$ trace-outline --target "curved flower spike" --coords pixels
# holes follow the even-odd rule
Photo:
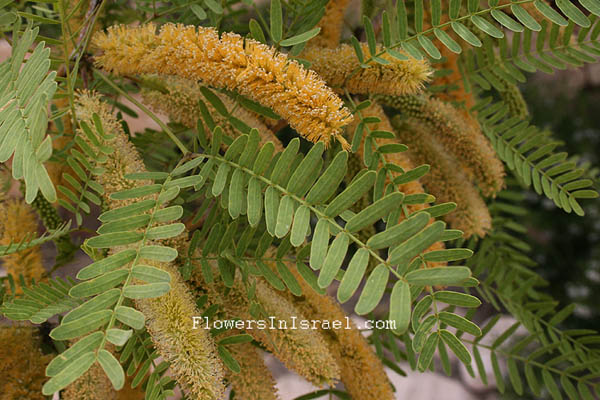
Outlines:
[[[368,68],[362,68],[354,50],[352,46],[343,43],[341,46],[334,49],[308,47],[301,56],[311,62],[311,69],[320,75],[332,87],[336,89],[346,89],[353,94],[377,94],[400,95],[420,93],[433,72],[426,60],[417,60],[411,57],[406,60],[399,60],[386,54],[380,57],[390,62],[386,64],[381,64],[371,61]],[[363,53],[369,54],[367,45],[363,43]]]
[[[323,141],[327,146],[333,138],[339,140],[344,147],[349,146],[341,135],[341,128],[352,120],[352,116],[341,100],[314,71],[307,70],[298,63],[272,48],[251,39],[245,39],[235,33],[225,33],[220,36],[214,28],[164,24],[157,35],[155,25],[150,24],[139,27],[113,26],[105,33],[96,34],[94,44],[102,51],[96,58],[97,64],[112,72],[119,74],[144,74],[157,73],[167,75],[177,75],[189,79],[200,80],[213,87],[234,90],[272,109],[288,122],[301,135],[311,142]]]

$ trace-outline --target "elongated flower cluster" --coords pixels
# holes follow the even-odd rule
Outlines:
[[[277,392],[274,379],[271,373],[266,366],[260,349],[250,344],[235,344],[227,347],[233,357],[239,364],[241,369],[241,373],[234,373],[228,370],[226,376],[231,385],[236,397],[245,400],[276,400],[280,398]],[[241,331],[233,329],[219,337],[225,337],[242,333]]]
[[[233,90],[270,108],[289,122],[290,126],[311,142],[323,141],[327,145],[333,137],[342,140],[341,128],[352,120],[351,113],[344,107],[342,102],[317,74],[305,69],[298,63],[272,48],[251,39],[244,40],[241,36],[231,33],[220,34],[213,28],[209,28],[167,24],[162,26],[158,35],[153,24],[137,27],[116,26],[94,37],[94,43],[102,51],[96,58],[98,64],[108,70],[118,74],[152,74],[177,75],[188,79],[199,80],[210,86]]]
[[[377,399],[381,400],[394,399],[395,397],[388,379],[381,362],[374,353],[365,339],[355,325],[351,322],[351,329],[346,329],[345,323],[342,329],[319,330],[325,340],[339,367],[341,379],[353,400],[366,400]],[[328,296],[316,293],[304,280],[293,266],[289,265],[289,270],[294,274],[302,289],[302,296],[297,297],[286,291],[288,300],[304,315],[312,320],[331,321],[346,321],[346,314],[335,300]]]
[[[311,69],[319,74],[331,87],[341,90],[345,89],[354,94],[375,94],[402,95],[419,93],[429,79],[432,72],[428,62],[424,60],[417,60],[411,57],[407,60],[399,60],[386,54],[380,56],[390,62],[386,64],[381,64],[371,61],[368,68],[361,67],[353,47],[345,43],[335,49],[319,48],[311,46],[302,53],[302,57],[311,62]],[[366,58],[369,53],[367,46],[362,45]]]
[[[0,372],[2,378],[0,382],[0,397],[4,400],[43,400],[47,398],[42,395],[41,388],[46,379],[44,371],[53,356],[43,354],[40,347],[41,341],[37,334],[38,329],[28,326],[17,325],[19,326],[4,326],[0,328]]]
[[[331,383],[339,378],[339,371],[334,359],[321,335],[312,330],[298,329],[247,329],[247,333],[251,335],[290,369],[294,371],[316,385]],[[207,291],[209,302],[221,306],[227,318],[239,318],[243,320],[255,320],[250,311],[251,303],[248,298],[243,284],[239,276],[225,297],[222,293],[226,287],[221,283],[206,284],[199,272],[192,277],[197,285]],[[305,318],[301,312],[295,307],[282,295],[261,280],[256,280],[255,300],[264,310],[268,317],[274,317],[277,328],[280,323],[289,327],[293,325],[292,317],[296,317],[300,320]]]
[[[98,96],[88,92],[83,92],[77,97],[76,112],[79,119],[86,122],[90,126],[95,126],[92,117],[95,112],[100,118],[104,131],[114,135],[109,145],[113,150],[108,159],[102,166],[106,170],[103,174],[96,177],[97,182],[104,188],[103,199],[106,207],[111,208],[128,204],[129,201],[110,199],[110,194],[123,190],[132,188],[137,185],[141,186],[149,182],[125,179],[125,175],[136,172],[145,171],[145,167],[135,147],[129,140],[115,116],[111,113],[108,105],[102,102]],[[84,133],[78,132],[85,141],[89,140]]]
[[[194,399],[203,400],[210,400],[220,398],[224,394],[223,373],[223,368],[220,361],[216,355],[216,348],[207,330],[194,330],[191,322],[194,316],[201,315],[196,307],[193,296],[181,278],[178,270],[170,264],[161,263],[158,267],[170,273],[171,277],[171,288],[169,292],[158,298],[136,300],[136,306],[146,317],[146,326],[156,348],[163,358],[170,363],[171,370],[186,393]]]
[[[491,227],[491,217],[485,203],[474,186],[461,168],[457,168],[456,160],[450,156],[446,150],[438,141],[439,139],[431,134],[429,127],[415,120],[403,121],[398,117],[392,120],[398,137],[401,142],[409,146],[408,154],[416,165],[426,163],[431,165],[430,172],[420,179],[428,191],[435,195],[438,202],[455,202],[457,206],[456,210],[444,217],[451,227],[462,230],[466,238],[473,235],[484,236]]]
[[[22,200],[18,199],[11,199],[0,203],[0,245],[7,245],[19,243],[24,240],[27,241],[33,239],[37,236],[38,224],[34,210]],[[33,246],[14,253],[9,254],[2,257],[2,265],[6,272],[13,275],[15,278],[20,274],[22,274],[26,282],[30,283],[32,279],[39,282],[45,274],[45,270],[42,263],[42,254],[39,246]]]
[[[174,121],[191,128],[195,128],[198,119],[202,117],[199,101],[203,101],[215,123],[223,128],[224,133],[234,138],[240,135],[239,130],[235,128],[229,120],[215,109],[202,95],[200,89],[201,85],[197,81],[176,77],[167,77],[163,80],[153,79],[153,82],[164,87],[164,91],[147,89],[142,90],[142,100],[155,111],[165,113]],[[252,128],[256,128],[260,132],[261,144],[271,141],[275,146],[276,151],[283,151],[281,143],[268,127],[253,114],[241,107],[236,108],[234,102],[226,96],[219,93],[214,93],[232,115]],[[206,135],[210,135],[208,129]]]
[[[158,298],[136,300],[136,306],[146,317],[146,325],[155,346],[162,357],[170,363],[171,371],[185,392],[194,399],[209,400],[220,397],[224,393],[223,368],[217,356],[214,342],[207,331],[193,330],[190,322],[193,316],[199,315],[193,296],[181,278],[179,272],[169,263],[157,263],[144,259],[144,263],[153,265],[166,271],[171,275],[171,291]],[[112,208],[128,204],[122,200],[111,200],[108,196],[116,191],[146,185],[144,180],[128,180],[123,176],[129,173],[146,171],[142,161],[115,118],[110,112],[108,106],[95,95],[85,93],[78,97],[77,111],[80,118],[91,124],[92,114],[96,113],[100,118],[105,131],[115,136],[112,142],[114,149],[103,166],[107,169],[97,180],[104,186],[107,205]]]
[[[426,128],[430,135],[436,139],[444,148],[444,150],[454,157],[468,178],[475,181],[485,196],[492,196],[504,187],[504,169],[493,148],[476,123],[471,123],[456,109],[450,104],[431,97],[427,98],[415,96],[400,96],[398,97],[382,97],[383,101],[399,109],[410,119]]]
[[[350,0],[329,0],[325,8],[325,13],[317,25],[321,29],[318,36],[317,36],[309,42],[309,46],[315,46],[325,48],[334,48],[338,46],[340,41],[343,25],[344,14]]]

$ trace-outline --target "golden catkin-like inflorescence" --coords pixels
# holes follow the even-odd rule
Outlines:
[[[199,315],[193,296],[181,278],[179,271],[170,264],[162,263],[156,266],[171,274],[170,291],[159,298],[139,299],[135,301],[137,307],[146,317],[146,327],[150,334],[155,347],[163,358],[170,363],[170,369],[183,389],[190,398],[201,400],[220,399],[224,392],[223,375],[223,368],[220,361],[216,355],[216,349],[208,330],[200,329],[194,330],[192,323],[193,317]]]
[[[216,354],[215,344],[207,331],[192,330],[192,317],[199,315],[192,294],[182,280],[178,270],[168,263],[157,263],[150,260],[141,260],[143,264],[148,264],[167,271],[171,276],[171,288],[169,292],[157,298],[136,300],[136,306],[146,317],[146,325],[155,346],[161,356],[170,363],[171,372],[189,397],[198,400],[210,400],[221,397],[224,392],[223,380],[224,376],[222,365]],[[127,180],[124,174],[147,171],[137,152],[130,142],[116,119],[110,112],[108,106],[95,95],[85,93],[78,98],[77,110],[79,117],[91,124],[92,113],[98,113],[105,131],[115,136],[111,143],[114,150],[103,165],[107,171],[97,179],[105,188],[105,201],[110,208],[126,205],[129,201],[109,199],[110,194],[120,190],[142,186],[147,183],[141,180]]]
[[[185,78],[197,80],[214,87],[234,90],[272,109],[283,118],[301,135],[312,142],[323,141],[326,145],[336,138],[346,145],[341,135],[341,128],[352,120],[352,115],[343,105],[342,101],[317,74],[302,67],[299,63],[270,47],[250,39],[245,39],[235,33],[224,33],[220,36],[214,28],[199,27],[170,24],[163,25],[157,35],[155,25],[150,24],[139,27],[116,26],[94,37],[94,43],[102,52],[95,58],[98,64],[108,70],[118,74],[152,74],[177,75]]]
[[[294,329],[278,329],[283,325],[289,327],[293,325],[292,317],[296,317],[300,320],[305,318],[287,299],[266,283],[256,279],[255,301],[262,306],[268,318],[274,318],[274,325],[276,329],[260,329],[256,326],[246,329],[247,333],[251,335],[288,368],[294,371],[316,385],[331,383],[339,378],[339,370],[333,357],[320,334],[312,330]],[[225,286],[220,283],[207,284],[199,272],[192,277],[198,286],[206,291],[210,303],[220,305],[228,319],[239,318],[246,321],[255,319],[250,312],[250,304],[244,285],[238,276],[234,284],[225,297],[223,293]]]
[[[28,326],[17,325],[19,326],[6,326],[0,327],[0,373],[2,377],[0,384],[0,399],[5,400],[43,400],[47,399],[42,394],[41,389],[46,379],[45,368],[53,357],[49,354],[45,356],[40,349],[41,341],[37,334],[38,329]]]
[[[137,200],[117,200],[110,199],[110,194],[137,186],[141,186],[149,182],[129,180],[124,177],[128,174],[145,171],[145,167],[135,147],[129,140],[115,116],[110,111],[110,107],[101,101],[98,95],[84,91],[77,97],[76,112],[79,120],[84,121],[90,126],[95,126],[92,117],[94,113],[98,114],[104,131],[114,136],[109,145],[114,151],[102,165],[106,172],[95,178],[104,189],[103,199],[107,208],[111,208],[126,205]],[[81,132],[77,132],[85,141],[90,140]]]
[[[38,223],[35,213],[31,206],[27,204],[22,199],[10,199],[0,203],[0,245],[7,245],[19,243],[23,240],[27,241],[37,237]],[[30,283],[32,279],[39,283],[45,272],[42,262],[42,257],[40,246],[33,246],[1,257],[1,265],[8,274],[12,274],[15,278],[20,274],[22,274],[26,282]]]
[[[485,203],[475,188],[461,168],[456,168],[456,162],[438,142],[436,137],[430,134],[429,127],[421,124],[417,121],[403,121],[396,117],[393,122],[397,135],[401,142],[409,146],[408,154],[415,164],[431,164],[430,172],[420,179],[428,191],[436,196],[438,202],[455,202],[457,206],[456,210],[443,217],[452,228],[461,230],[466,238],[473,235],[484,236],[491,227],[491,217]]]
[[[450,104],[430,97],[405,96],[397,97],[383,97],[382,100],[391,105],[398,108],[411,120],[415,121],[415,124],[425,127],[429,133],[433,137],[443,146],[445,151],[452,155],[463,170],[467,177],[475,181],[482,192],[486,196],[493,196],[504,187],[504,171],[503,164],[497,156],[489,141],[483,134],[477,124],[469,123],[461,113]]]
[[[329,0],[326,6],[324,15],[316,26],[321,29],[318,35],[307,44],[310,46],[315,46],[325,48],[334,48],[339,45],[342,32],[344,15],[346,9],[350,0]]]
[[[389,61],[389,64],[381,64],[371,61],[368,68],[361,68],[360,64],[353,47],[344,43],[335,49],[308,47],[301,56],[311,62],[311,69],[319,74],[333,88],[342,91],[346,88],[350,94],[377,94],[398,95],[415,94],[421,92],[425,84],[429,79],[432,72],[428,62],[424,60],[417,60],[411,57],[406,60],[398,60],[386,54],[380,56]],[[363,51],[368,55],[368,48],[363,44]]]
[[[341,321],[343,326],[339,329],[323,329],[321,325],[320,331],[325,339],[331,352],[334,356],[339,367],[341,379],[353,400],[391,400],[395,398],[388,378],[380,360],[374,353],[361,333],[351,321],[351,329],[346,329],[347,321],[347,315],[335,300],[328,296],[316,293],[304,280],[291,264],[289,270],[294,274],[302,289],[303,296],[296,297],[287,292],[287,297],[302,314],[311,320],[328,321],[332,323],[336,321]]]
[[[240,135],[240,131],[235,128],[228,119],[217,111],[202,95],[200,90],[201,86],[198,82],[178,77],[167,77],[163,80],[155,81],[159,85],[164,86],[164,91],[147,89],[142,89],[142,100],[156,112],[161,112],[166,114],[174,121],[195,129],[198,119],[202,117],[199,101],[202,100],[205,104],[216,125],[221,126],[225,134],[234,138]],[[280,141],[269,128],[253,114],[241,107],[235,108],[234,102],[228,97],[219,93],[214,93],[232,115],[252,128],[256,128],[259,132],[262,144],[271,141],[275,146],[276,151],[284,150]],[[208,129],[206,135],[210,135]]]
[[[247,400],[278,400],[280,398],[277,392],[276,383],[270,371],[265,365],[261,350],[257,347],[250,344],[234,344],[227,347],[233,357],[240,364],[241,372],[237,373],[227,370],[226,376],[231,385],[232,389],[235,393],[236,398]],[[226,337],[243,332],[233,329],[218,338]]]

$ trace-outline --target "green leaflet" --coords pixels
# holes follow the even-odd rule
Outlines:
[[[404,266],[412,259],[438,241],[445,227],[445,223],[440,221],[436,221],[424,229],[401,244],[392,251],[389,257],[389,262],[392,264],[400,264]]]
[[[384,293],[389,277],[389,269],[383,264],[379,264],[373,271],[367,280],[366,284],[362,291],[358,301],[355,307],[355,312],[360,315],[363,315],[368,313],[374,309],[380,301]]]
[[[465,267],[437,267],[433,268],[421,269],[407,273],[405,277],[409,284],[420,286],[430,285],[431,286],[441,286],[458,285],[471,276],[471,272],[469,268]]]
[[[329,199],[335,192],[340,183],[343,179],[346,173],[348,153],[344,151],[339,153],[338,153],[329,166],[319,178],[306,197],[306,201],[311,204],[318,204],[323,203]]]
[[[449,291],[436,291],[434,294],[434,298],[438,301],[448,304],[463,307],[467,307],[472,308],[481,305],[481,301],[476,297],[467,294]]]
[[[277,261],[276,266],[277,264],[277,270],[279,273],[285,284],[292,294],[296,296],[302,296],[302,290],[298,282],[293,274],[289,270],[287,265],[280,261]]]
[[[443,311],[438,314],[440,321],[445,323],[460,330],[470,334],[476,337],[481,336],[481,331],[478,326],[473,323],[467,319],[461,316],[447,312]]]
[[[350,299],[359,287],[367,267],[369,260],[369,254],[368,250],[361,248],[354,254],[342,279],[338,288],[337,297],[340,303],[344,303]]]
[[[335,217],[351,206],[357,201],[375,184],[376,174],[374,171],[368,171],[359,178],[357,179],[347,188],[333,200],[330,203],[326,208],[324,212],[328,217]]]
[[[115,328],[107,329],[106,339],[110,342],[118,346],[123,346],[132,335],[133,331],[131,330],[124,330]]]
[[[291,232],[290,241],[293,246],[297,247],[304,243],[306,237],[308,233],[310,226],[310,211],[308,207],[302,204],[296,211],[294,215],[294,219]]]
[[[49,159],[52,153],[51,137],[45,135],[48,119],[48,103],[53,97],[57,87],[55,80],[56,71],[48,73],[50,66],[50,49],[45,47],[43,42],[38,44],[26,61],[25,55],[37,36],[39,28],[32,29],[28,27],[19,38],[15,35],[11,58],[1,65],[0,72],[0,84],[2,94],[0,98],[0,162],[6,162],[12,155],[12,175],[14,179],[23,179],[25,183],[25,201],[31,205],[39,190],[50,203],[55,202],[57,198],[54,186],[43,163]]]
[[[295,200],[290,196],[284,196],[281,201],[278,209],[277,216],[277,220],[274,232],[277,238],[282,238],[287,235],[291,227],[293,217],[294,213],[294,208]]]
[[[101,343],[103,336],[102,332],[97,331],[80,340],[72,346],[61,353],[49,363],[46,369],[46,375],[50,377],[56,376],[68,366],[78,360],[80,356],[91,351]]]
[[[115,313],[117,320],[135,329],[141,329],[144,325],[145,318],[142,313],[130,307],[122,306],[118,306]]]
[[[439,332],[441,338],[444,342],[453,352],[458,358],[462,362],[466,365],[470,365],[471,361],[471,357],[468,351],[464,345],[454,334],[449,331],[445,329],[441,329]]]
[[[77,298],[93,296],[105,292],[124,282],[129,273],[126,269],[118,269],[104,274],[91,280],[80,283],[72,288],[69,292],[70,295]]]
[[[136,299],[147,298],[152,298],[161,296],[169,291],[170,287],[169,283],[163,282],[156,283],[152,283],[139,285],[132,285],[126,286],[123,290],[123,295],[128,298]]]
[[[367,246],[373,249],[380,249],[395,246],[407,240],[426,226],[430,218],[429,214],[422,212],[420,212],[403,221],[399,224],[392,227],[371,237],[367,242]]]
[[[101,260],[97,261],[82,269],[77,273],[77,278],[83,280],[91,279],[118,268],[134,260],[137,254],[134,249],[128,249],[109,256]]]
[[[389,318],[395,322],[396,326],[394,330],[393,329],[394,334],[399,335],[403,334],[408,328],[411,318],[411,297],[410,288],[407,282],[402,280],[398,280],[393,287],[390,299],[390,307]]]
[[[321,218],[317,223],[313,237],[311,246],[310,259],[310,266],[315,270],[319,270],[322,266],[326,256],[329,242],[329,222]]]
[[[112,311],[108,310],[101,310],[84,316],[74,321],[63,323],[51,331],[50,336],[56,340],[68,340],[82,336],[91,331],[101,327],[109,321],[112,315]]]
[[[349,243],[349,237],[344,233],[339,233],[334,240],[331,245],[323,263],[318,279],[318,283],[319,287],[324,288],[328,287],[333,281],[339,270],[347,252]]]
[[[42,393],[49,396],[67,386],[88,370],[92,365],[96,359],[95,353],[91,351],[80,356],[75,360],[67,365],[62,371],[45,383],[42,389]]]
[[[125,381],[125,375],[120,363],[116,359],[111,353],[106,350],[102,349],[97,353],[97,359],[102,368],[106,374],[109,378],[113,386],[116,390],[120,390],[123,386]]]
[[[349,220],[345,228],[350,232],[354,232],[364,228],[365,227],[373,224],[378,220],[386,216],[395,209],[400,208],[404,197],[403,193],[396,192],[388,195],[377,201],[360,212]]]
[[[63,318],[62,323],[66,323],[71,322],[96,311],[103,310],[110,307],[116,303],[120,295],[120,289],[111,289],[89,300],[71,311]]]

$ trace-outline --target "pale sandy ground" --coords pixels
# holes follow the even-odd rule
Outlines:
[[[388,369],[388,374],[396,390],[396,399],[426,400],[443,398],[450,400],[492,400],[498,398],[494,390],[494,379],[493,375],[488,376],[489,387],[483,386],[479,379],[474,379],[469,376],[465,368],[454,358],[452,362],[454,373],[453,377],[449,378],[444,375],[430,373],[424,374],[412,372],[407,364],[400,367],[408,374],[407,378],[400,376]],[[282,400],[290,400],[302,394],[317,389],[299,376],[286,370],[278,360],[267,354],[266,362],[276,379]],[[579,87],[587,82],[600,82],[600,68],[587,68],[581,73],[558,73],[551,78],[543,75],[537,76],[535,80],[546,81],[550,79],[565,79],[569,88]],[[141,131],[146,127],[157,128],[157,124],[127,100],[123,102],[128,105],[139,113],[140,119],[124,116],[133,131]],[[81,253],[71,264],[60,270],[59,275],[71,274],[89,263],[89,259]],[[506,317],[494,328],[494,332],[501,332],[514,322],[511,318]],[[10,53],[10,48],[6,42],[0,42],[0,61],[4,60]],[[52,263],[53,251],[49,246],[46,256],[48,262]],[[489,364],[489,354],[482,352],[483,359]],[[487,365],[486,370],[491,373],[492,367]],[[493,331],[488,340],[493,340]],[[360,325],[360,319],[355,320]]]

